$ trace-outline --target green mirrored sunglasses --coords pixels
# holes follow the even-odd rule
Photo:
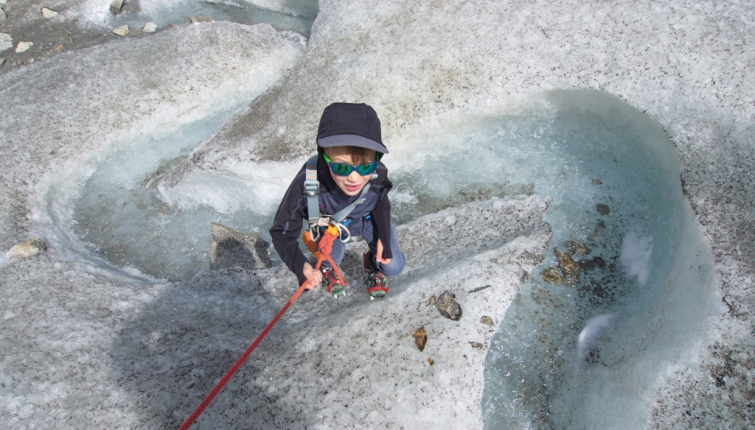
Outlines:
[[[341,176],[349,176],[355,169],[359,175],[365,176],[370,175],[376,171],[378,165],[378,161],[374,161],[367,164],[352,165],[345,163],[333,163],[324,152],[323,157],[330,167],[332,172],[336,175]]]

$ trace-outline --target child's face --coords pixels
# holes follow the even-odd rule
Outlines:
[[[350,196],[354,196],[359,194],[364,186],[369,182],[371,175],[362,176],[355,170],[351,172],[348,176],[343,176],[335,175],[331,169],[329,169],[331,176],[336,184],[343,192]],[[357,164],[350,154],[347,151],[345,147],[335,147],[330,149],[331,156],[329,157],[332,163],[345,163],[353,165]]]

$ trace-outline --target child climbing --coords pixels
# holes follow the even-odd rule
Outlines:
[[[389,291],[386,277],[398,275],[404,269],[405,259],[399,247],[390,219],[390,203],[387,195],[393,184],[387,179],[387,168],[380,160],[388,151],[381,139],[381,124],[374,109],[365,104],[335,103],[325,108],[320,120],[317,138],[317,155],[309,159],[292,182],[279,206],[270,232],[274,246],[282,260],[297,277],[300,285],[308,282],[306,289],[311,290],[325,280],[328,291],[336,297],[345,291],[337,268],[325,261],[320,271],[315,270],[299,247],[298,240],[305,219],[309,223],[304,235],[305,242],[314,254],[317,240],[329,231],[340,236],[333,243],[330,256],[334,264],[339,264],[344,256],[346,242],[356,236],[363,236],[370,250],[362,256],[368,285],[367,290],[372,298],[381,298]]]

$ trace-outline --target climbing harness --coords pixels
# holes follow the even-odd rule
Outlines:
[[[232,366],[193,412],[179,428],[179,430],[188,430],[196,421],[203,412],[210,404],[252,353],[282,316],[298,298],[308,285],[309,281],[307,279],[299,288],[259,335]],[[327,260],[336,272],[343,286],[345,283],[340,271],[333,261],[330,255],[333,243],[339,233],[338,229],[330,225],[321,236],[316,251],[317,262],[313,270],[319,270],[323,262]]]

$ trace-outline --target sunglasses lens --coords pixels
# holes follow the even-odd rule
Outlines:
[[[372,174],[376,169],[377,165],[377,163],[373,162],[372,163],[360,165],[357,167],[357,171],[360,175],[364,176]]]
[[[336,175],[343,176],[348,176],[351,172],[352,170],[352,166],[342,163],[331,163],[331,167],[333,171]]]
[[[356,170],[359,174],[363,176],[370,175],[375,172],[378,164],[377,162],[372,162],[368,164],[364,164],[356,166],[344,163],[334,163],[330,162],[329,165],[333,173],[339,176],[346,176],[350,175],[352,171]]]

